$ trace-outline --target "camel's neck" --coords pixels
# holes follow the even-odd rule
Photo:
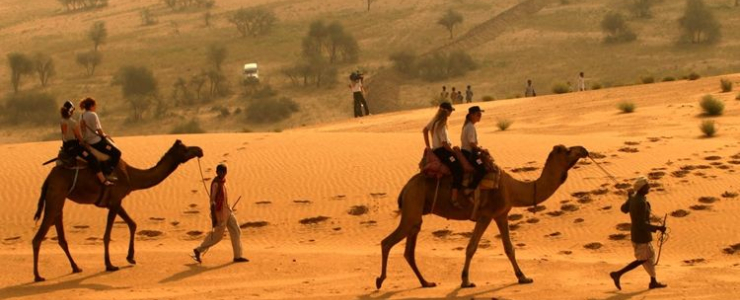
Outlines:
[[[513,207],[524,207],[542,203],[551,197],[563,183],[563,177],[568,171],[553,167],[551,164],[546,164],[540,176],[537,180],[530,182],[523,182],[513,178],[514,177],[507,176],[511,184],[509,184],[511,197]]]
[[[155,166],[149,169],[143,170],[128,166],[127,169],[132,190],[138,190],[147,189],[157,185],[167,178],[170,174],[176,170],[179,164],[172,158],[166,154]]]

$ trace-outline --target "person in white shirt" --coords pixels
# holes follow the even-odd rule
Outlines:
[[[577,83],[578,84],[577,89],[579,91],[584,91],[586,90],[585,81],[584,72],[580,72],[579,75]]]
[[[111,143],[108,137],[104,132],[97,114],[96,113],[96,101],[91,98],[86,98],[80,102],[80,107],[86,111],[81,115],[80,128],[82,128],[84,142],[93,148],[109,156],[111,158],[106,162],[104,162],[102,170],[104,174],[109,175],[113,172],[118,165],[121,156],[121,152],[115,145]]]
[[[461,163],[457,159],[455,155],[448,135],[447,124],[448,117],[455,110],[449,102],[443,102],[439,107],[438,112],[428,125],[424,127],[423,132],[426,149],[430,150],[449,168],[452,173],[453,180],[452,185],[452,197],[451,201],[454,206],[459,207],[461,205],[457,202],[458,192],[462,187],[463,171]],[[429,138],[430,132],[432,141],[431,146]]]
[[[481,110],[479,106],[471,106],[468,110],[462,132],[461,137],[462,152],[474,168],[475,172],[465,191],[465,196],[470,197],[486,174],[486,169],[482,159],[479,157],[482,150],[478,142],[477,133],[475,124],[481,120],[483,110]]]
[[[536,92],[532,84],[532,80],[528,79],[527,81],[527,85],[525,91],[525,97],[536,97]]]
[[[361,73],[356,72],[351,75],[351,82],[349,87],[353,93],[354,107],[354,118],[370,115],[368,105],[364,96],[365,90],[363,83],[364,83],[364,79]],[[364,116],[363,113],[363,106],[364,108]]]

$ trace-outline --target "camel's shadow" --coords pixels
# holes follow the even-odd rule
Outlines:
[[[202,266],[201,264],[193,263],[194,264],[189,264],[185,265],[190,268],[189,269],[173,275],[158,282],[164,284],[165,283],[174,282],[178,281],[201,274],[206,272],[221,269],[233,264],[234,263],[227,263],[217,266],[212,267]]]
[[[88,289],[94,291],[121,290],[126,289],[130,289],[130,287],[116,287],[102,284],[92,283],[86,284],[85,281],[91,279],[112,273],[110,272],[102,271],[101,272],[67,281],[63,281],[51,284],[39,283],[32,282],[13,286],[11,286],[0,289],[0,295],[3,295],[3,299],[7,299],[32,296],[44,294],[63,290],[74,289]],[[131,267],[123,267],[120,269],[129,268]],[[70,276],[69,274],[62,277]]]
[[[474,293],[461,296],[459,294],[463,289],[459,287],[454,290],[447,295],[443,297],[417,297],[401,298],[402,300],[406,300],[449,299],[463,299],[467,300],[472,299],[476,296],[486,294],[497,292],[517,285],[519,284],[514,283],[503,286],[497,287],[482,291]],[[377,291],[359,297],[358,300],[382,300],[389,299],[394,296],[398,294],[410,291],[419,290],[424,288],[419,287],[415,288],[386,292],[381,294]]]

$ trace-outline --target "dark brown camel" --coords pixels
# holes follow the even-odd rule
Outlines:
[[[43,185],[37,211],[34,219],[37,220],[41,217],[43,209],[43,219],[37,233],[33,239],[34,263],[34,274],[36,282],[46,280],[38,273],[38,260],[41,243],[51,226],[56,226],[58,242],[69,260],[74,274],[82,271],[74,261],[69,251],[63,228],[63,208],[66,198],[80,204],[95,204],[103,192],[102,187],[95,175],[90,169],[80,169],[74,190],[69,192],[73,185],[75,171],[56,166],[51,170]],[[202,157],[204,152],[198,147],[187,147],[178,139],[174,144],[155,166],[147,170],[136,169],[121,161],[115,173],[119,179],[114,186],[108,188],[107,195],[108,210],[107,223],[104,236],[105,262],[107,272],[119,270],[110,262],[109,251],[109,245],[113,223],[117,214],[126,222],[130,231],[130,237],[127,261],[132,264],[136,263],[134,259],[134,236],[136,229],[136,224],[121,206],[123,199],[133,191],[151,188],[164,180],[181,164],[195,157]]]
[[[506,254],[510,261],[520,284],[533,283],[532,279],[526,277],[517,264],[514,250],[509,235],[508,214],[512,207],[523,207],[535,205],[545,201],[566,181],[568,172],[580,159],[588,156],[587,150],[579,146],[569,148],[559,145],[554,147],[547,160],[539,178],[533,182],[521,182],[503,171],[500,181],[499,188],[495,190],[481,190],[481,204],[475,229],[467,247],[465,264],[462,273],[462,287],[467,288],[476,286],[468,280],[471,260],[477,249],[480,239],[493,219],[498,227]],[[450,203],[451,191],[451,180],[448,176],[441,180],[437,199],[432,213],[431,211],[437,181],[426,177],[422,174],[416,174],[403,188],[398,199],[401,218],[398,228],[382,241],[382,273],[376,280],[376,287],[380,289],[386,277],[387,262],[390,249],[406,237],[405,258],[423,287],[433,287],[437,284],[424,280],[415,262],[415,251],[417,236],[421,228],[423,215],[431,213],[449,219],[466,221],[471,216],[472,206],[469,202],[463,209],[456,208]]]

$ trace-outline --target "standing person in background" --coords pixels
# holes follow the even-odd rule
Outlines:
[[[364,87],[364,79],[361,73],[359,71],[351,73],[350,77],[351,81],[349,87],[353,93],[354,107],[354,118],[361,117],[366,115],[370,115],[369,109],[366,101],[364,95],[366,91]],[[363,106],[364,108],[364,115],[363,112]]]
[[[457,97],[456,99],[458,104],[462,104],[464,100],[464,98],[462,94],[462,91],[458,91],[457,93]]]
[[[442,92],[440,94],[440,98],[443,103],[449,99],[449,93],[446,89],[446,86],[443,85],[442,88]]]
[[[611,272],[610,275],[616,287],[621,291],[620,277],[626,273],[642,265],[651,278],[649,289],[664,288],[668,285],[656,281],[655,262],[655,252],[652,246],[652,233],[657,231],[666,232],[666,226],[658,226],[650,224],[651,206],[646,197],[650,190],[650,187],[645,177],[640,177],[636,179],[633,188],[635,193],[629,195],[628,202],[624,204],[628,209],[631,220],[631,238],[636,260],[617,272]],[[624,207],[622,212],[626,212]]]
[[[525,97],[536,97],[536,92],[532,84],[532,80],[530,79],[527,80],[527,85],[525,89]]]
[[[580,72],[579,75],[577,82],[577,91],[586,91],[585,81],[584,72]]]
[[[452,87],[449,100],[452,104],[456,104],[457,96],[457,92],[455,87]]]
[[[237,263],[250,261],[242,256],[242,249],[240,237],[240,227],[228,202],[228,193],[225,185],[227,172],[227,166],[223,163],[218,165],[216,169],[217,177],[213,179],[211,186],[210,197],[210,205],[212,213],[212,221],[213,229],[206,237],[200,246],[193,250],[193,259],[199,263],[202,263],[201,255],[211,247],[215,245],[223,239],[225,229],[228,229],[232,245],[234,257],[233,262]]]
[[[473,95],[474,95],[470,85],[468,85],[466,91],[466,93],[465,98],[467,103],[472,103],[473,99]]]

